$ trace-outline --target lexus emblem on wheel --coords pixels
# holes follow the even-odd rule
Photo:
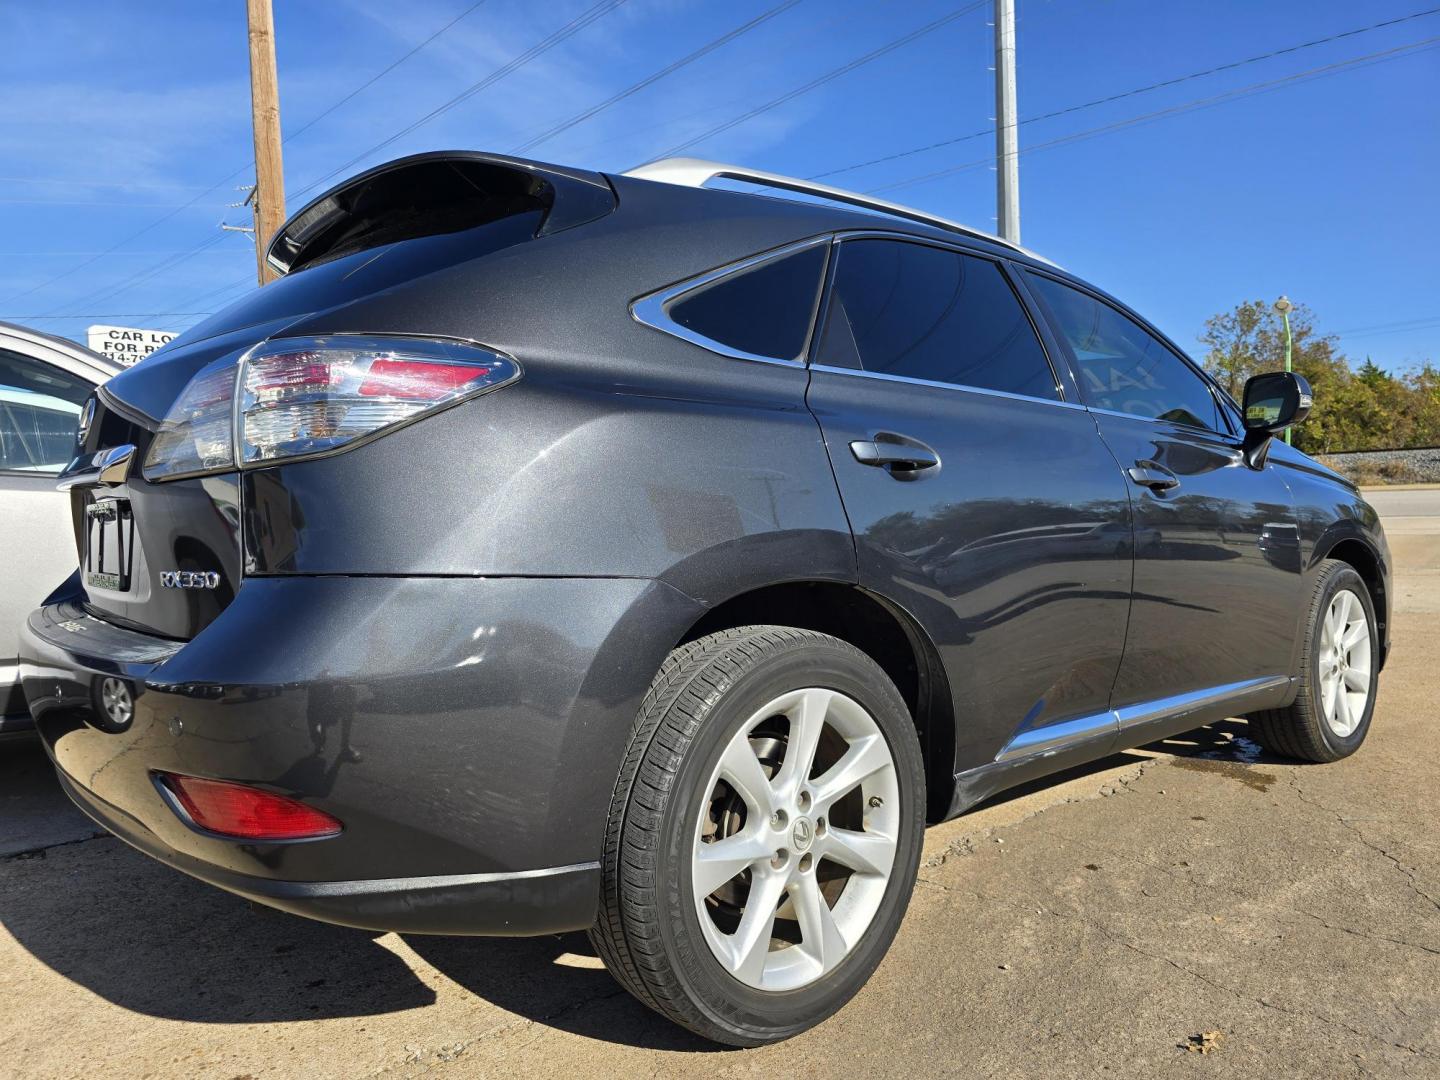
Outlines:
[[[161,587],[167,588],[190,589],[214,589],[218,587],[221,579],[219,573],[212,571],[198,571],[164,570],[159,573]]]

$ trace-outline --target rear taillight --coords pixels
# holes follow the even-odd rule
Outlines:
[[[274,842],[317,839],[338,835],[343,829],[342,823],[331,815],[293,799],[241,784],[162,772],[154,774],[156,781],[170,798],[171,807],[191,824],[205,831],[237,839]]]
[[[212,363],[197,373],[167,414],[146,456],[143,475],[154,481],[262,465],[286,459],[329,453],[472,396],[503,386],[519,377],[520,368],[513,359],[477,345],[439,340],[338,335],[314,338],[278,339]]]

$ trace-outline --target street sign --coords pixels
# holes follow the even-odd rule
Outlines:
[[[88,342],[89,348],[124,366],[131,366],[170,342],[177,335],[172,332],[105,325],[93,325],[88,328]]]

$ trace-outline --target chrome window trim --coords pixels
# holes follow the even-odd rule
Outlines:
[[[816,327],[816,317],[825,292],[828,266],[823,267],[806,334],[799,354],[793,358],[781,358],[746,352],[709,338],[677,323],[669,315],[668,306],[688,294],[809,248],[832,243],[831,233],[821,235],[785,245],[714,269],[645,295],[631,302],[630,309],[632,317],[641,324],[719,355],[730,358],[797,368],[805,368]]]
[[[811,364],[812,371],[930,387],[1026,402],[1031,402],[1087,412],[1087,407],[1082,403],[1027,395],[962,384],[930,380],[851,368],[845,368],[819,364]]]
[[[1006,260],[996,253],[969,246],[962,240],[917,235],[903,230],[864,228],[837,231],[833,236],[833,248],[849,240],[880,239],[914,243],[990,261],[999,268],[1034,334],[1055,382],[1056,398],[1045,398],[989,389],[965,384],[915,378],[811,363],[810,369],[850,374],[944,388],[965,390],[1020,400],[1035,401],[1084,408],[1082,404],[1067,400],[1056,362],[1051,356],[1043,333],[1030,304],[1006,272]],[[827,273],[824,299],[830,299],[833,289],[833,273]],[[818,316],[812,327],[812,334],[818,334],[821,329]]]
[[[1089,411],[1098,415],[1112,416],[1150,424],[1165,424],[1212,436],[1223,442],[1231,443],[1235,442],[1235,433],[1226,431],[1219,431],[1209,427],[1191,425],[1159,417],[1153,417],[1095,406],[1087,406]]]

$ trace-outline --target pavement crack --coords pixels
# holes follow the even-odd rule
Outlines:
[[[1413,1045],[1399,1042],[1322,1014],[1289,1008],[1261,997],[1253,996],[1219,982],[1200,972],[1185,966],[1168,956],[1145,949],[1111,931],[1101,923],[1077,913],[1063,912],[1040,904],[1041,909],[1057,917],[1077,922],[1093,929],[1113,943],[1149,959],[1163,963],[1190,977],[1240,1001],[1251,1003],[1282,1014],[1300,1017],[1345,1030],[1357,1036],[1375,1041],[1427,1059],[1440,1060],[1438,1056]]]
[[[111,838],[111,834],[104,831],[97,831],[89,835],[35,847],[7,853],[0,857],[0,862],[23,861],[33,859],[45,859],[48,852],[61,848],[73,846],[90,842],[94,840]]]
[[[1422,888],[1417,876],[1416,868],[1406,866],[1386,848],[1370,839],[1358,825],[1339,811],[1307,795],[1298,783],[1297,773],[1293,770],[1288,776],[1289,783],[1300,801],[1333,816],[1337,822],[1354,835],[1363,845],[1381,856],[1392,864],[1407,881],[1411,890],[1440,912],[1440,900]]]

